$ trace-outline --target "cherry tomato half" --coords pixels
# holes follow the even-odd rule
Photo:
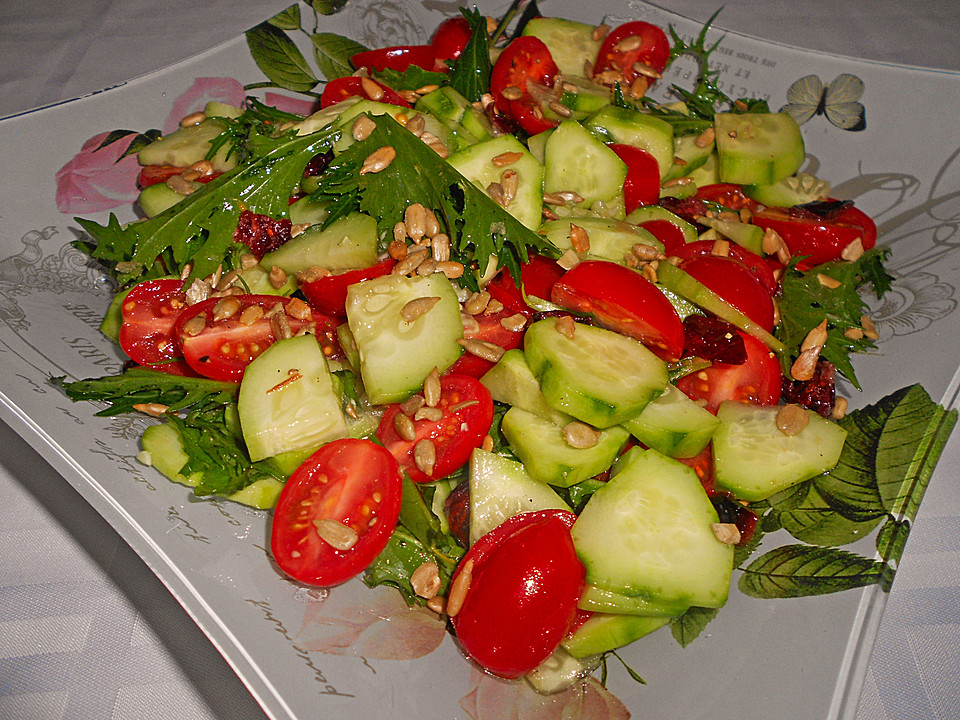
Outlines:
[[[442,65],[446,66],[445,61],[459,58],[472,36],[472,32],[469,22],[463,17],[454,17],[443,22],[434,34],[431,43],[438,66]]]
[[[664,219],[657,219],[644,222],[638,226],[648,231],[658,240],[664,245],[664,253],[669,256],[672,255],[677,255],[679,250],[686,244],[686,238],[679,226],[674,223]]]
[[[473,316],[476,326],[471,323],[464,322],[464,337],[490,343],[505,350],[511,350],[519,347],[523,337],[523,330],[513,331],[504,326],[501,321],[516,314],[517,312],[506,308],[500,312],[488,314],[483,313]],[[451,373],[459,373],[480,378],[496,364],[466,351],[446,372]]]
[[[674,362],[682,356],[684,343],[684,327],[676,311],[661,291],[643,275],[631,269],[613,262],[589,260],[579,263],[558,280],[553,287],[551,300],[562,307],[592,315],[600,325],[637,339],[663,359]]]
[[[848,205],[826,218],[798,207],[792,208],[769,208],[754,215],[752,223],[765,229],[771,228],[779,234],[788,247],[793,256],[807,256],[797,267],[802,270],[839,258],[846,247],[859,238],[865,251],[875,246],[878,231],[873,220],[854,206]]]
[[[461,561],[452,581],[456,585],[458,576],[469,571],[471,577],[462,608],[451,618],[459,643],[468,656],[489,672],[505,678],[516,678],[532,671],[554,652],[577,616],[577,604],[584,588],[585,570],[576,554],[569,532],[577,516],[565,510],[544,510],[515,515],[479,539]]]
[[[346,318],[345,302],[349,286],[367,280],[389,274],[396,262],[388,257],[372,266],[353,270],[337,274],[333,274],[313,280],[299,283],[299,288],[303,293],[311,307],[319,312],[341,318]]]
[[[521,283],[527,296],[537,297],[546,300],[550,299],[553,285],[566,271],[554,260],[545,256],[531,254],[527,263],[521,265]],[[492,297],[502,303],[506,308],[515,312],[532,313],[533,311],[523,299],[523,294],[514,281],[509,271],[505,268],[485,287]]]
[[[364,570],[385,547],[396,525],[401,505],[401,477],[396,460],[383,448],[368,440],[347,438],[330,442],[313,454],[293,473],[281,492],[274,512],[271,533],[271,551],[281,570],[300,582],[321,586],[332,586],[348,580]]]
[[[656,204],[659,200],[660,190],[660,174],[658,162],[650,153],[638,147],[630,145],[617,143],[607,144],[627,166],[627,174],[623,187],[626,213],[630,213],[639,206]]]
[[[350,59],[352,65],[358,69],[365,67],[378,72],[390,69],[402,72],[408,69],[412,65],[431,71],[434,70],[435,60],[435,51],[431,45],[421,45],[417,46],[397,46],[375,49],[355,54]]]
[[[124,352],[137,364],[172,374],[191,376],[195,374],[184,361],[174,328],[179,314],[186,306],[186,297],[182,290],[183,284],[179,279],[158,279],[139,283],[130,290],[121,305],[122,323],[119,333],[119,342]]]
[[[390,88],[370,78],[365,78],[370,82],[375,83],[383,93],[377,97],[372,97],[364,88],[362,79],[355,76],[348,76],[332,80],[327,83],[321,95],[321,108],[326,108],[354,96],[379,102],[391,104],[403,107],[412,107],[403,98]]]
[[[141,168],[138,178],[138,185],[141,189],[164,182],[173,176],[182,174],[188,168],[179,166],[165,165],[148,165]],[[195,181],[201,183],[208,183],[223,173],[217,172],[216,172],[196,178]]]
[[[542,108],[528,90],[528,81],[552,88],[559,71],[546,45],[535,36],[522,36],[512,41],[504,50],[496,61],[491,74],[490,88],[500,111],[515,120],[528,133],[532,135],[555,127],[559,123],[544,118]],[[517,99],[506,98],[503,93],[508,88],[516,88],[523,94]]]
[[[750,269],[731,257],[707,255],[700,255],[681,261],[679,267],[770,333],[773,329],[774,319],[774,309],[772,297]]]
[[[778,291],[778,284],[770,264],[767,260],[735,243],[729,243],[729,256],[750,269],[768,292],[773,295]],[[673,249],[669,254],[685,259],[700,256],[711,255],[715,244],[711,241],[706,240],[687,243]]]
[[[594,75],[612,69],[617,69],[624,77],[625,83],[629,84],[639,77],[644,77],[633,66],[638,63],[648,66],[660,73],[664,70],[669,59],[670,51],[669,41],[664,31],[655,25],[642,21],[632,21],[619,26],[607,35],[600,48],[594,68]]]
[[[269,313],[278,304],[282,305],[286,321],[294,334],[313,323],[316,336],[327,358],[337,357],[341,351],[336,339],[336,320],[311,310],[302,302],[279,296],[248,294],[236,296],[237,308],[230,316],[214,319],[223,313],[216,308],[228,298],[211,298],[186,308],[177,319],[174,331],[187,364],[198,373],[215,380],[240,382],[247,365],[278,339]],[[287,310],[292,303],[298,303],[305,313],[294,310],[296,317]],[[252,322],[247,322],[252,313],[254,318]]]
[[[387,406],[376,435],[390,453],[396,458],[402,469],[416,482],[427,482],[445,477],[466,463],[474,449],[480,446],[491,427],[493,416],[493,403],[489,390],[475,378],[461,374],[447,374],[440,378],[441,395],[437,407],[442,413],[440,420],[412,419],[415,433],[415,440],[407,440],[399,434],[396,428],[396,418],[402,412],[399,403]],[[435,462],[432,472],[426,473],[417,466],[414,458],[416,445],[423,440],[432,441],[435,453]]]
[[[722,205],[730,210],[735,211],[746,209],[752,213],[759,211],[763,206],[745,195],[740,185],[729,183],[716,183],[699,187],[695,196],[697,200],[716,203]]]
[[[782,374],[779,359],[763,342],[744,332],[736,331],[743,338],[747,356],[746,362],[740,365],[729,365],[717,363],[710,367],[683,377],[676,382],[677,387],[694,400],[705,400],[709,411],[715,413],[722,401],[729,400],[765,405],[775,404],[779,402],[781,390]]]

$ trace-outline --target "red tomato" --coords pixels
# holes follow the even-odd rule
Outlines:
[[[667,220],[660,219],[658,220],[652,220],[641,223],[639,227],[645,229],[655,236],[664,246],[664,253],[669,256],[672,255],[677,255],[680,248],[687,244],[682,230],[675,224]]]
[[[639,206],[656,204],[659,200],[660,190],[660,175],[659,166],[655,158],[649,153],[641,148],[625,144],[611,143],[607,144],[627,166],[627,175],[624,182],[624,188],[625,209],[628,214]]]
[[[740,365],[728,365],[717,363],[710,367],[679,379],[675,385],[694,400],[705,400],[707,409],[714,413],[724,399],[764,405],[777,404],[780,398],[782,374],[778,358],[763,342],[744,332],[737,331],[744,341],[747,357],[746,362]]]
[[[500,321],[513,315],[517,312],[506,308],[500,312],[473,316],[477,324],[476,328],[467,328],[465,323],[465,338],[479,340],[491,343],[506,350],[511,350],[520,346],[523,336],[523,330],[513,331],[506,328]],[[466,351],[446,372],[451,373],[459,373],[479,378],[494,366],[494,362],[484,359]]]
[[[432,39],[431,43],[437,62],[437,66],[447,66],[443,61],[457,59],[462,53],[472,36],[472,31],[469,23],[464,17],[455,17],[445,21],[439,26]]]
[[[293,301],[289,298],[270,295],[247,295],[234,296],[239,302],[239,309],[229,317],[214,321],[215,307],[226,299],[214,297],[191,306],[179,314],[174,330],[185,360],[199,374],[216,380],[239,382],[247,365],[277,340],[271,317],[266,314],[279,303],[285,308]],[[336,338],[336,320],[313,311],[308,319],[299,319],[285,312],[284,316],[294,334],[312,323],[325,356],[336,357],[340,351]],[[262,308],[263,314],[251,324],[241,321],[244,311],[255,306]],[[195,332],[194,326],[203,318],[202,324]]]
[[[368,440],[347,438],[330,442],[308,458],[292,475],[281,492],[274,512],[271,533],[271,550],[280,569],[298,581],[312,585],[331,586],[348,580],[364,570],[385,547],[396,525],[401,505],[401,477],[396,460],[383,448]],[[324,522],[336,530],[338,525],[350,527],[340,530],[346,537],[355,532],[356,540],[352,546],[341,550],[328,543],[321,534]]]
[[[119,343],[126,354],[136,363],[157,370],[179,375],[193,375],[192,370],[183,361],[182,352],[177,342],[174,326],[178,316],[186,304],[186,297],[182,290],[183,284],[179,279],[159,279],[142,282],[133,287],[127,295],[121,307],[122,323],[119,333]]]
[[[802,270],[839,258],[844,248],[859,238],[865,251],[875,246],[878,230],[872,219],[854,206],[848,205],[832,216],[823,217],[798,207],[792,208],[769,208],[754,215],[752,223],[765,229],[771,228],[777,232],[785,242],[793,256],[807,256],[798,266]]]
[[[675,458],[681,463],[693,469],[697,475],[708,496],[712,498],[717,495],[714,484],[713,475],[713,470],[712,447],[708,444],[698,455],[687,458]]]
[[[313,309],[319,312],[341,318],[346,318],[345,304],[348,287],[362,281],[389,274],[396,261],[388,257],[372,266],[353,270],[320,278],[299,284],[299,288],[306,297],[307,301]]]
[[[707,202],[712,202],[722,205],[732,211],[738,211],[745,208],[753,214],[764,206],[751,199],[744,194],[740,185],[729,183],[718,183],[698,188],[695,198]]]
[[[499,110],[519,123],[523,130],[532,135],[555,127],[559,123],[544,118],[542,108],[529,92],[527,84],[531,82],[552,88],[559,71],[546,45],[534,36],[522,36],[512,41],[499,56],[492,70],[490,88]],[[506,88],[517,88],[523,93],[519,99],[508,99],[502,94]]]
[[[769,332],[773,331],[774,317],[773,298],[749,268],[730,257],[702,255],[681,261],[679,267],[688,273],[725,301]]]
[[[418,46],[397,46],[382,48],[366,51],[353,55],[350,59],[352,65],[357,69],[365,67],[378,72],[388,69],[403,72],[413,65],[429,71],[434,70],[435,60],[435,53],[433,47],[429,45],[420,45]]]
[[[401,412],[399,403],[387,406],[376,435],[390,453],[397,459],[401,467],[415,482],[427,482],[445,477],[466,463],[474,449],[480,446],[491,427],[493,416],[493,402],[489,391],[475,378],[460,374],[449,374],[440,377],[441,395],[437,406],[442,412],[441,420],[435,421],[424,418],[413,420],[416,437],[411,441],[400,436],[396,429],[395,419]],[[429,475],[418,468],[414,460],[414,447],[423,440],[430,440],[434,445],[436,459],[433,470]]]
[[[585,570],[576,554],[569,531],[576,519],[575,514],[562,510],[542,510],[513,516],[478,540],[461,561],[452,581],[455,585],[459,576],[469,570],[471,578],[462,607],[451,619],[461,647],[472,659],[489,672],[505,678],[517,678],[532,671],[553,653],[577,617],[577,604],[584,588]]]
[[[737,244],[731,242],[729,247],[730,251],[729,256],[750,269],[771,296],[778,291],[778,283],[768,262],[763,258]],[[707,256],[711,255],[715,243],[705,240],[686,243],[668,254],[685,259],[701,256]]]
[[[138,187],[144,188],[164,182],[173,176],[181,174],[187,169],[186,167],[163,165],[149,165],[141,168],[138,178]],[[208,183],[223,173],[215,172],[209,175],[198,177],[195,181],[201,183]]]
[[[637,339],[665,361],[676,361],[682,356],[684,343],[684,327],[676,311],[660,290],[644,276],[629,268],[612,262],[591,260],[579,263],[556,282],[553,288],[551,301],[563,307],[592,315],[600,325]]]
[[[354,76],[348,76],[335,79],[327,82],[320,99],[321,108],[326,108],[354,96],[366,99],[371,99],[381,102],[409,108],[410,104],[393,90],[385,85],[369,78],[366,79],[375,83],[383,92],[382,96],[372,97],[364,90],[362,78]]]
[[[527,263],[521,265],[521,282],[527,295],[549,300],[553,285],[565,272],[554,260],[545,256],[531,254]],[[493,298],[499,300],[506,308],[515,312],[532,313],[532,309],[527,305],[520,290],[517,286],[508,270],[504,268],[486,288]]]
[[[639,62],[652,68],[659,73],[664,70],[669,59],[670,51],[669,41],[665,33],[659,27],[643,21],[634,21],[621,25],[608,34],[601,45],[594,68],[594,76],[609,69],[617,69],[623,74],[626,84],[630,85],[637,77],[645,77],[634,69],[634,65]],[[636,48],[623,51],[621,43],[631,37],[640,38]]]

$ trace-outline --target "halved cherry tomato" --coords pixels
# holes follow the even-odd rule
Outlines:
[[[639,226],[654,235],[664,246],[664,253],[669,256],[678,254],[678,250],[686,244],[686,239],[681,229],[675,224],[667,220],[659,219],[657,220],[651,220],[641,223]]]
[[[875,246],[877,235],[876,225],[870,217],[852,205],[845,205],[837,212],[824,217],[798,207],[790,208],[769,208],[754,215],[751,222],[765,229],[770,228],[776,231],[786,243],[792,255],[807,257],[797,265],[801,271],[832,260],[839,259],[844,249],[858,238],[865,250]]]
[[[698,188],[695,198],[707,202],[717,203],[733,211],[738,211],[745,208],[752,213],[764,207],[745,195],[740,185],[729,183],[716,183]]]
[[[434,70],[435,60],[435,51],[431,45],[421,45],[417,46],[395,46],[375,49],[355,54],[350,59],[352,65],[358,69],[366,67],[378,72],[390,69],[402,72],[408,69],[412,65],[431,71]]]
[[[769,262],[758,255],[734,243],[729,244],[729,256],[750,269],[767,291],[772,295],[776,294],[778,287],[778,283],[774,275]],[[686,243],[667,254],[686,259],[694,257],[711,255],[715,244],[711,241],[705,240]]]
[[[627,175],[623,185],[626,212],[630,213],[639,206],[656,204],[659,200],[660,190],[660,174],[658,162],[651,154],[638,147],[630,145],[617,143],[607,144],[627,166]]]
[[[382,90],[383,94],[376,98],[371,98],[364,88],[361,77],[351,76],[333,79],[327,83],[321,95],[321,108],[326,108],[354,96],[366,99],[374,99],[379,102],[405,107],[412,107],[403,98],[390,88],[368,77],[367,81],[374,82]]]
[[[489,391],[475,378],[460,374],[448,374],[440,378],[441,395],[437,406],[442,412],[442,418],[436,421],[425,418],[412,419],[416,436],[413,441],[401,437],[396,428],[395,419],[402,412],[399,403],[387,406],[376,435],[390,453],[397,459],[401,467],[415,482],[427,482],[445,477],[466,463],[474,449],[480,446],[491,427],[493,416],[493,402]],[[435,462],[432,472],[426,473],[418,467],[414,459],[415,446],[426,439],[433,443],[435,453]]]
[[[312,311],[302,302],[271,295],[245,294],[234,297],[240,305],[228,318],[214,319],[218,314],[216,307],[227,299],[214,297],[186,308],[177,318],[174,331],[185,360],[199,374],[216,380],[239,382],[247,365],[276,341],[277,337],[269,314],[279,303],[284,309],[284,316],[293,334],[314,324],[314,331],[326,357],[333,358],[340,354],[336,333],[337,320]],[[308,311],[306,318],[292,316],[286,310],[292,302],[299,302],[301,308]],[[252,312],[256,318],[251,322],[245,322]]]
[[[464,337],[490,343],[505,350],[511,350],[520,346],[523,336],[523,330],[513,331],[504,326],[501,321],[517,313],[507,308],[499,312],[488,314],[482,313],[473,317],[476,323],[475,327],[471,324],[465,323]],[[466,351],[446,372],[451,373],[459,373],[479,378],[496,364]]]
[[[602,326],[638,339],[653,352],[666,361],[676,361],[682,356],[684,343],[684,327],[676,311],[660,290],[644,276],[629,268],[612,262],[591,260],[579,263],[558,280],[553,287],[551,299],[554,303],[577,312],[588,313]]]
[[[521,264],[521,282],[527,295],[549,300],[553,285],[566,271],[554,260],[545,256],[531,254],[527,263]],[[533,311],[523,299],[523,295],[513,279],[508,269],[504,268],[486,288],[492,297],[502,303],[506,308],[515,312],[532,313]]]
[[[148,165],[141,168],[138,178],[138,185],[141,189],[164,182],[173,176],[182,174],[188,168],[184,167],[167,165]],[[201,183],[207,183],[220,176],[222,172],[214,172],[210,174],[196,178],[195,181]]]
[[[519,123],[523,130],[532,135],[555,127],[559,123],[544,118],[542,108],[528,90],[528,82],[552,88],[559,71],[546,45],[535,36],[522,36],[512,41],[499,56],[491,72],[490,88],[499,110]],[[517,88],[522,94],[519,99],[506,98],[503,93],[508,88]]]
[[[174,328],[178,316],[186,305],[186,297],[182,289],[184,284],[178,279],[158,279],[139,283],[131,289],[121,305],[122,323],[119,333],[119,343],[126,354],[137,364],[172,374],[191,376],[195,374],[184,361]]]
[[[533,670],[553,653],[577,617],[577,605],[585,583],[585,569],[576,554],[569,532],[577,516],[566,510],[543,510],[515,515],[479,539],[462,559],[452,581],[455,585],[459,576],[469,571],[471,578],[462,607],[451,619],[458,640],[465,653],[487,671],[504,678],[517,678]]]
[[[274,512],[271,533],[271,551],[281,570],[300,582],[321,586],[332,586],[343,582],[362,572],[384,549],[397,523],[401,502],[401,477],[396,460],[383,448],[368,440],[347,438],[330,442],[308,458],[292,475],[281,492]]]
[[[446,67],[445,61],[459,58],[472,36],[472,32],[469,22],[463,17],[454,17],[443,22],[434,34],[431,43],[438,66],[442,65]]]
[[[710,367],[683,377],[676,382],[677,387],[694,400],[705,400],[707,409],[714,414],[722,401],[729,400],[765,405],[776,404],[780,400],[782,374],[779,359],[763,342],[744,332],[737,331],[743,339],[747,354],[747,361],[740,365],[728,365],[717,363]]]
[[[752,271],[732,257],[701,255],[681,261],[679,267],[766,330],[772,333],[774,321],[774,310],[772,296]]]
[[[348,287],[362,281],[389,274],[396,262],[388,257],[383,260],[369,267],[352,270],[337,274],[333,274],[313,280],[299,283],[299,288],[306,297],[307,301],[313,309],[319,312],[341,318],[346,317],[345,305]]]
[[[633,66],[638,63],[648,66],[660,73],[664,70],[669,59],[670,51],[669,41],[665,33],[658,26],[642,21],[632,21],[619,26],[607,35],[600,48],[594,68],[594,76],[609,69],[617,69],[624,77],[626,84],[630,85],[637,77],[644,77]],[[637,40],[626,40],[629,38],[637,38]],[[624,49],[625,46],[633,49]]]

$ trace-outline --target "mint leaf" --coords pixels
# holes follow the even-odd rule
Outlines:
[[[324,33],[316,33],[311,36],[316,61],[321,73],[327,81],[351,75],[355,70],[349,60],[355,54],[366,51],[368,48],[353,40],[336,34],[323,32]]]
[[[881,582],[887,590],[892,579],[892,571],[883,563],[868,559],[843,550],[802,545],[788,545],[771,550],[745,568],[738,584],[740,591],[749,596],[760,598],[783,598],[812,596],[842,591]]]
[[[809,544],[823,546],[838,546],[848,544],[867,536],[880,522],[881,516],[861,521],[847,519],[837,512],[817,491],[815,485],[807,484],[807,491],[802,502],[793,508],[779,513],[779,520],[783,528],[797,539]]]
[[[313,89],[319,81],[313,74],[301,52],[284,31],[273,25],[269,21],[260,24],[245,33],[251,55],[259,68],[275,86],[297,92],[307,92]]]
[[[461,12],[471,26],[472,35],[459,58],[454,62],[449,78],[449,85],[471,102],[479,101],[481,97],[489,88],[492,69],[487,34],[486,19],[475,6],[473,9],[461,8]]]
[[[709,622],[713,620],[719,612],[719,608],[711,608],[691,607],[680,616],[669,621],[672,635],[681,647],[686,647],[698,637]]]
[[[876,540],[876,545],[878,552],[891,567],[896,568],[899,564],[910,530],[910,521],[897,522],[890,517],[878,533]]]
[[[308,0],[308,4],[318,13],[322,15],[331,15],[336,13],[345,6],[347,0]]]
[[[143,133],[127,130],[112,130],[96,148],[95,152],[109,146],[118,141],[131,135],[135,135],[126,149],[115,162],[117,162],[131,155],[135,155],[142,149],[153,142],[161,136],[161,131],[157,129],[151,129]]]
[[[296,30],[300,29],[300,10],[299,5],[295,4],[283,10],[267,20],[269,24],[282,30]]]

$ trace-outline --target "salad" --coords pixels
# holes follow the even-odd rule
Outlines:
[[[272,512],[271,551],[279,569],[303,584],[330,587],[361,575],[368,585],[387,584],[446,619],[465,655],[487,672],[552,693],[593,672],[617,649],[667,625],[680,644],[691,643],[726,601],[735,570],[740,591],[758,597],[797,597],[891,582],[909,525],[955,418],[915,385],[852,412],[835,388],[838,374],[859,388],[850,354],[872,350],[878,335],[859,293],[883,294],[891,284],[874,222],[851,203],[831,197],[828,181],[803,172],[805,145],[796,120],[761,101],[725,97],[708,68],[707,28],[691,43],[640,20],[611,28],[528,14],[492,22],[474,10],[443,23],[429,45],[368,49],[345,38],[327,37],[326,81],[314,115],[296,116],[249,98],[244,108],[212,103],[166,136],[144,131],[130,146],[141,162],[140,222],[78,220],[91,238],[82,247],[114,274],[119,290],[101,329],[131,358],[122,375],[62,384],[71,398],[107,402],[101,414],[138,411],[161,419],[144,432],[140,459],[201,496],[218,495]],[[293,9],[247,33],[251,52],[272,84],[312,94],[317,78],[278,71],[271,49],[298,52],[284,31],[300,25]],[[701,69],[692,89],[674,88],[675,103],[654,102],[646,95],[672,61],[692,54]],[[878,528],[874,558],[840,549]]]

